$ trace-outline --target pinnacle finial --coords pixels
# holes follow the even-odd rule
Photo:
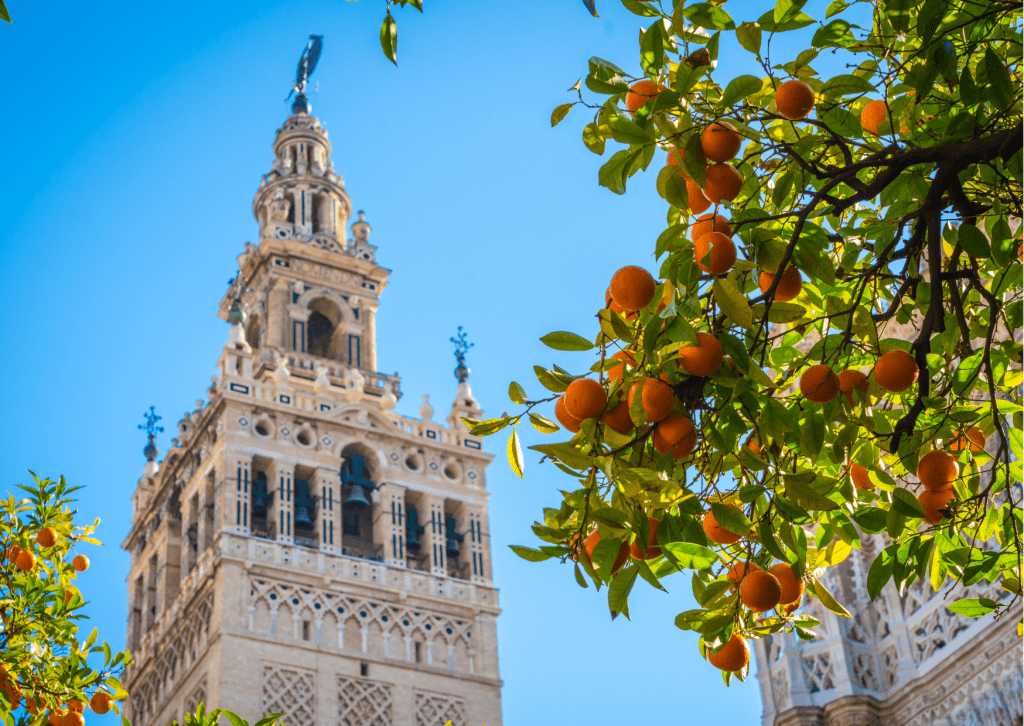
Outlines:
[[[163,418],[155,413],[155,406],[150,406],[148,414],[144,412],[145,424],[139,424],[138,429],[147,431],[148,442],[143,452],[148,461],[154,461],[157,455],[157,449],[154,443],[155,435],[164,431],[164,427],[155,425]]]
[[[466,341],[467,334],[463,330],[463,326],[458,326],[458,335],[449,339],[456,347],[454,354],[457,360],[458,365],[454,372],[455,376],[460,383],[465,382],[468,378],[471,371],[465,364],[465,357],[468,350],[475,345]]]

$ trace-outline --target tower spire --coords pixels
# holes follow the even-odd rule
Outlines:
[[[465,358],[466,354],[470,348],[474,347],[474,343],[468,343],[466,339],[467,333],[465,333],[462,326],[458,326],[458,331],[457,335],[449,340],[455,345],[455,350],[454,354],[458,363],[458,367],[454,370],[454,374],[459,383],[465,383],[472,371],[465,365]]]

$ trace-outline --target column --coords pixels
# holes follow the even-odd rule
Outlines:
[[[222,488],[223,494],[223,521],[222,525],[226,530],[236,533],[246,535],[250,534],[249,519],[249,505],[250,491],[252,479],[251,468],[252,461],[250,456],[240,453],[225,460],[234,464],[228,470],[224,478],[225,484]]]
[[[290,283],[287,279],[278,278],[273,283],[272,287],[267,296],[267,307],[266,311],[267,323],[267,345],[280,351],[291,350],[290,341],[286,341],[286,332],[290,336],[290,331],[285,331],[286,323],[289,319],[287,307],[290,302]]]
[[[464,529],[465,561],[471,563],[470,573],[471,581],[478,584],[489,584],[491,580],[491,569],[486,507],[478,504],[467,504],[461,525]]]
[[[383,545],[383,555],[385,564],[404,567],[406,565],[405,548],[405,488],[392,483],[382,483],[378,488],[379,502],[374,509],[373,536],[374,541]]]
[[[318,467],[316,471],[316,492],[320,497],[318,516],[320,520],[320,547],[322,551],[333,554],[341,552],[341,491],[340,474],[337,469]]]
[[[202,555],[206,548],[208,542],[212,541],[212,533],[209,526],[210,518],[207,514],[207,507],[212,501],[211,497],[213,485],[213,470],[202,480],[198,489],[198,506],[197,521],[198,525],[197,536],[197,558]]]
[[[365,353],[366,359],[366,368],[373,372],[377,372],[376,343],[376,335],[375,318],[377,307],[377,303],[371,303],[367,301],[363,303],[362,312],[366,317]]]
[[[430,570],[431,574],[442,577],[447,575],[445,563],[445,532],[444,501],[441,497],[433,496],[426,496],[425,500],[426,508],[429,515],[429,524],[425,521],[421,523],[426,525],[425,533],[426,545],[430,554]]]
[[[290,464],[275,462],[273,482],[275,488],[274,501],[274,513],[277,530],[277,541],[282,543],[293,544],[293,478],[294,468]]]
[[[194,512],[192,497],[181,504],[181,528],[182,532],[181,536],[180,557],[180,577],[183,579],[188,576],[193,559],[191,559],[193,554],[189,537],[188,530],[192,523]]]

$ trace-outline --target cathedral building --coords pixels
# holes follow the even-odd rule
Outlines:
[[[154,444],[155,418],[149,420],[148,462],[134,492],[132,527],[122,546],[131,553],[127,642],[134,659],[123,680],[131,695],[126,713],[135,726],[159,726],[180,719],[200,703],[234,710],[250,721],[279,711],[286,726],[385,726],[500,725],[502,721],[496,630],[499,608],[491,564],[485,471],[491,459],[460,419],[483,416],[467,381],[464,338],[459,339],[456,398],[444,422],[436,422],[426,395],[417,420],[396,414],[400,377],[377,372],[375,316],[390,271],[378,265],[362,211],[346,235],[352,207],[341,178],[332,167],[328,137],[301,91],[275,140],[272,170],[262,178],[252,209],[259,225],[259,245],[247,244],[238,259],[239,273],[220,304],[219,316],[232,324],[208,396],[178,423],[178,436],[160,464]]]

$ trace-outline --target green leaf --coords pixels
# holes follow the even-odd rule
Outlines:
[[[563,331],[555,331],[540,338],[540,341],[552,349],[563,351],[587,351],[594,347],[592,343],[586,339],[574,333]]]
[[[527,395],[524,388],[513,380],[509,385],[508,395],[512,402],[518,404],[525,404],[527,400]]]
[[[540,562],[551,558],[552,556],[538,550],[522,546],[514,545],[509,545],[510,549],[516,554],[523,559],[532,562]]]
[[[660,71],[665,59],[665,53],[666,37],[663,20],[659,18],[644,32],[640,42],[640,64],[645,73],[656,73]]]
[[[821,494],[802,481],[799,475],[788,475],[784,477],[786,496],[798,505],[808,510],[828,511],[838,509],[840,505]]]
[[[835,0],[827,7],[825,18],[829,18],[841,12],[854,3],[846,0]]]
[[[784,24],[792,20],[800,14],[800,9],[806,4],[807,0],[777,0],[774,11],[774,22],[777,24]]]
[[[613,155],[599,170],[599,184],[606,187],[615,194],[624,194],[626,189],[626,180],[636,157],[635,153],[628,150],[621,150]]]
[[[709,548],[689,542],[675,542],[662,545],[662,550],[676,560],[680,567],[697,570],[702,570],[711,567],[718,559],[717,554]]]
[[[949,610],[965,617],[976,618],[987,614],[998,608],[998,603],[986,598],[964,598],[956,601],[947,606]]]
[[[543,368],[539,366],[534,366],[534,370],[539,382],[548,390],[555,393],[561,393],[565,391],[571,381],[565,377]]]
[[[909,492],[901,487],[897,487],[893,492],[893,499],[892,508],[903,516],[908,517],[925,518],[925,512],[919,501]]]
[[[585,579],[580,567],[578,563],[574,567],[574,572],[577,583],[581,587],[585,589],[589,587],[588,583]]]
[[[242,719],[239,715],[233,712],[226,709],[224,709],[220,712],[231,722],[232,726],[248,726],[247,722]]]
[[[643,129],[633,121],[625,118],[617,117],[609,121],[608,126],[612,132],[612,136],[615,141],[626,144],[644,144],[653,142],[653,125]]]
[[[566,443],[537,445],[528,448],[537,451],[548,456],[556,459],[568,467],[579,470],[585,470],[590,468],[596,462],[593,458],[585,455],[575,448],[572,444],[565,442]]]
[[[548,434],[557,432],[560,428],[558,425],[541,415],[533,413],[528,414],[531,423],[536,429],[542,433]]]
[[[569,103],[560,105],[554,109],[551,115],[551,126],[554,127],[563,119],[575,104],[573,103]]]
[[[774,16],[774,11],[769,11],[758,19],[758,23],[762,29],[771,33],[788,31],[801,28],[814,23],[814,19],[805,13],[800,12],[785,22],[781,23],[776,23]]]
[[[605,138],[599,132],[597,124],[592,122],[584,127],[583,132],[583,140],[588,149],[594,153],[599,155],[603,155],[605,147]]]
[[[743,48],[756,55],[759,55],[761,43],[761,31],[760,27],[757,23],[749,22],[744,22],[737,28],[736,32],[737,40]]]
[[[713,295],[719,306],[728,318],[736,325],[748,329],[752,329],[752,312],[749,302],[743,294],[729,278],[716,279],[712,286]]]
[[[981,259],[988,259],[991,255],[991,249],[988,240],[982,232],[975,226],[970,224],[964,223],[959,228],[957,238],[963,248],[970,256]]]
[[[5,5],[4,0],[0,0],[0,19],[4,20],[11,24],[12,21],[9,12]]]
[[[989,84],[995,97],[996,102],[1000,108],[1011,108],[1014,102],[1015,87],[1008,70],[991,47],[987,47],[984,58],[985,73]]]
[[[397,66],[396,54],[397,52],[397,29],[395,20],[389,13],[383,21],[380,31],[380,43],[385,56],[394,64]]]
[[[807,313],[807,309],[803,306],[796,303],[788,302],[773,302],[771,307],[768,311],[768,318],[769,322],[778,323],[790,323],[798,320],[804,317]],[[750,306],[752,315],[758,318],[763,317],[767,306],[761,302]]]
[[[856,40],[849,31],[851,24],[845,20],[837,19],[832,21],[827,25],[817,30],[813,38],[811,45],[818,48],[833,47],[849,47],[855,44]]]
[[[877,597],[888,580],[892,577],[895,558],[895,552],[899,545],[891,545],[877,555],[870,568],[867,578],[867,588],[869,596],[872,601]]]
[[[734,30],[736,26],[732,18],[723,10],[710,3],[700,3],[686,7],[683,11],[684,17],[695,25],[714,30]]]
[[[622,0],[622,4],[626,9],[635,14],[644,17],[653,17],[661,14],[659,10],[651,3],[640,0]]]
[[[463,421],[467,426],[471,435],[478,436],[485,436],[493,434],[501,430],[511,423],[513,419],[509,418],[491,419],[475,423],[470,420],[463,418]]]
[[[953,390],[956,395],[962,395],[973,387],[974,383],[978,380],[978,376],[984,361],[984,350],[975,353],[966,359],[962,360],[958,366],[954,375]]]
[[[614,576],[609,587],[608,596],[609,608],[613,615],[621,613],[629,620],[628,605],[628,597],[634,584],[640,568],[634,565],[623,569]]]
[[[904,33],[909,30],[911,18],[914,12],[919,7],[917,0],[885,0],[884,9],[887,18],[897,33]]]
[[[826,608],[835,614],[852,619],[852,615],[842,606],[818,579],[813,580],[810,588]]]
[[[523,477],[523,467],[522,452],[517,432],[514,425],[513,429],[509,438],[507,448],[507,456],[511,467],[521,480]]]
[[[827,97],[838,97],[857,94],[870,93],[875,90],[874,86],[865,79],[855,75],[839,75],[826,82],[822,90],[822,94]]]
[[[720,526],[735,535],[748,536],[752,528],[752,524],[741,511],[721,503],[716,502],[712,502],[710,506],[714,517]]]
[[[762,86],[762,81],[758,77],[751,75],[741,75],[730,81],[725,90],[721,102],[721,106],[730,106],[742,99],[744,99],[760,90]]]
[[[693,133],[687,138],[684,150],[684,157],[683,162],[687,173],[694,182],[699,186],[703,187],[706,183],[706,172],[707,162],[703,152],[700,139],[701,135],[697,133]]]

